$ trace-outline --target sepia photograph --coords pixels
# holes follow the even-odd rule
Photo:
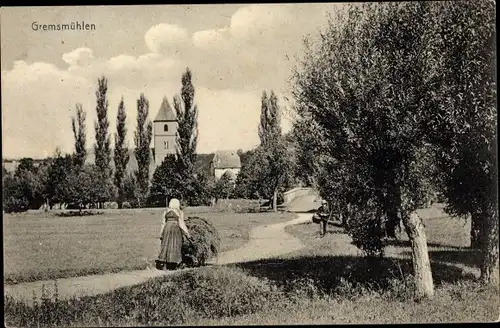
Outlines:
[[[9,6],[0,8],[4,327],[76,327],[388,324],[497,322],[500,318],[497,103],[496,0],[454,0],[439,1],[207,4],[84,6]]]

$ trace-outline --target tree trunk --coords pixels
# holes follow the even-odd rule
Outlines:
[[[482,249],[481,242],[481,216],[476,213],[472,213],[474,214],[471,214],[471,228],[470,235],[471,243],[470,247],[473,249]]]
[[[124,199],[124,195],[123,190],[122,192],[119,188],[118,190],[118,196],[116,200],[117,206],[118,209],[122,209],[123,207]]]
[[[342,224],[344,228],[347,228],[348,226],[348,217],[350,214],[350,204],[348,203],[345,208],[342,217]]]
[[[399,217],[397,213],[397,210],[392,210],[387,213],[387,217],[385,227],[385,233],[386,237],[392,238],[395,239],[396,237],[396,228],[399,222]]]
[[[433,280],[429,257],[428,252],[426,236],[424,226],[421,218],[414,212],[407,216],[403,216],[403,223],[408,234],[411,244],[413,268],[414,269],[415,289],[415,298],[418,300],[424,298],[431,299],[434,295],[434,289]]]
[[[494,208],[494,210],[487,212],[482,223],[482,236],[481,240],[483,240],[481,247],[482,251],[482,261],[480,267],[481,274],[480,279],[483,284],[499,287],[499,226],[498,213]]]
[[[277,210],[277,204],[278,192],[278,188],[275,188],[273,195],[273,211],[276,212],[277,212],[278,208]]]

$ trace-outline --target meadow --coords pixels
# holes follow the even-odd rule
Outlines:
[[[4,215],[4,282],[8,284],[31,281],[42,280],[141,269],[153,266],[160,244],[159,240],[162,208],[152,208],[150,209],[127,209],[115,210],[111,209],[101,210],[102,214],[87,216],[61,216],[64,212],[58,211],[45,212],[35,211],[18,214]],[[294,215],[283,213],[236,213],[235,211],[246,211],[245,206],[255,206],[250,202],[234,201],[221,204],[215,208],[205,207],[186,208],[187,216],[199,216],[211,220],[221,236],[221,253],[240,247],[248,241],[250,230],[255,226],[289,220]]]
[[[330,225],[325,238],[318,238],[318,225],[310,223],[287,227],[287,232],[301,239],[306,246],[302,249],[279,257],[224,266],[207,267],[153,279],[143,284],[119,289],[107,294],[70,300],[43,301],[34,308],[7,298],[5,304],[6,324],[17,326],[124,326],[179,325],[318,324],[335,324],[461,322],[479,322],[499,320],[499,290],[483,287],[476,282],[476,253],[467,248],[469,223],[458,219],[442,217],[425,219],[436,291],[434,299],[415,302],[412,297],[412,273],[408,246],[403,235],[398,241],[391,241],[385,259],[371,259],[362,257],[340,228]]]

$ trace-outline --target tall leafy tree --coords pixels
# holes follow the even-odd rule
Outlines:
[[[82,167],[73,166],[73,168],[64,176],[62,195],[63,201],[68,204],[76,205],[79,210],[79,212],[89,204],[99,202],[101,195],[108,192],[106,185],[102,183],[102,172],[94,164],[87,164]]]
[[[86,118],[86,113],[85,113],[81,104],[76,104],[76,119],[74,116],[72,119],[72,128],[75,140],[75,146],[74,161],[75,165],[81,167],[84,165],[87,153],[86,146],[86,126],[85,122]]]
[[[129,203],[130,206],[134,208],[138,206],[136,195],[137,193],[137,182],[135,174],[135,172],[130,172],[125,175],[123,183],[124,185],[125,201]]]
[[[117,131],[114,137],[115,141],[114,158],[115,171],[114,178],[114,182],[117,189],[117,198],[118,208],[122,208],[122,205],[125,200],[125,194],[124,183],[123,185],[127,165],[129,161],[129,154],[128,145],[126,142],[126,136],[127,132],[126,123],[126,114],[123,97],[122,97],[119,105],[118,110],[116,125]]]
[[[152,136],[152,122],[148,119],[149,109],[149,102],[142,93],[137,101],[137,128],[134,135],[135,147],[136,147],[134,153],[138,164],[138,168],[135,173],[137,187],[136,192],[136,198],[140,207],[145,205],[148,196],[149,182],[149,168],[151,160],[151,152],[150,147]]]
[[[235,193],[237,197],[254,199],[272,197],[272,192],[268,185],[262,183],[263,181],[261,174],[264,160],[265,160],[259,147],[249,151],[247,156],[245,156],[245,161],[242,161],[242,167],[236,178]]]
[[[177,136],[177,156],[179,172],[183,179],[182,198],[189,203],[191,199],[198,197],[197,192],[200,188],[195,172],[196,150],[198,135],[198,126],[197,122],[198,114],[198,110],[197,106],[194,102],[195,93],[195,89],[192,82],[192,74],[188,67],[182,76],[182,84],[180,97],[175,95],[173,104],[178,123]]]
[[[435,36],[431,45],[434,51],[430,52],[435,64],[430,68],[435,74],[439,82],[434,95],[436,111],[429,113],[428,122],[430,142],[434,143],[439,165],[442,171],[441,178],[442,186],[448,205],[446,210],[450,213],[459,216],[470,215],[472,219],[471,230],[471,247],[481,249],[483,256],[480,267],[482,282],[498,285],[499,278],[498,221],[498,179],[496,73],[496,7],[494,2],[484,0],[475,2],[463,1],[436,2],[433,6],[432,16]]]
[[[423,113],[433,108],[429,97],[435,86],[432,72],[428,70],[427,51],[430,3],[412,3],[365,4],[358,6],[352,6],[347,15],[329,23],[316,48],[310,43],[306,43],[306,54],[296,75],[294,92],[301,123],[312,124],[307,130],[316,132],[318,151],[311,155],[318,160],[312,167],[323,193],[333,193],[334,197],[329,197],[333,202],[337,201],[336,195],[341,194],[347,195],[332,207],[338,211],[345,205],[349,205],[353,221],[351,235],[359,236],[359,226],[370,235],[379,237],[360,240],[361,246],[369,250],[381,239],[380,227],[384,221],[391,223],[402,221],[412,243],[412,254],[417,298],[434,296],[434,289],[425,233],[422,221],[415,211],[429,200],[429,189],[425,177],[425,171],[418,165],[419,155],[425,147],[425,131],[421,129],[424,121]]]
[[[109,131],[109,121],[107,116],[109,104],[107,99],[108,83],[107,79],[104,77],[98,78],[98,87],[96,91],[97,105],[96,104],[97,120],[94,125],[95,129],[96,142],[94,146],[95,154],[95,164],[101,178],[102,178],[100,187],[103,187],[101,192],[99,192],[97,197],[98,201],[98,206],[102,207],[103,202],[108,201],[113,198],[115,188],[112,181],[110,161],[111,162],[111,144]]]
[[[45,201],[45,194],[46,172],[44,164],[40,167],[35,166],[33,159],[29,158],[22,158],[13,175],[9,175],[5,178],[4,185],[4,198],[6,203],[4,209],[9,212],[24,211],[28,209],[38,209]]]
[[[269,96],[268,96],[266,91],[263,91],[261,99],[261,109],[260,120],[258,130],[259,137],[261,142],[261,146],[265,148],[272,145],[276,140],[277,138],[281,137],[281,124],[280,109],[278,105],[278,101],[276,96],[272,90]]]
[[[285,181],[288,176],[291,161],[289,160],[285,140],[281,132],[281,115],[277,97],[272,90],[269,96],[263,91],[261,101],[261,113],[259,126],[258,130],[261,143],[258,153],[259,162],[261,163],[261,171],[260,178],[268,184],[272,190],[272,194],[268,196],[272,201],[272,208],[277,211],[278,194]],[[260,186],[264,186],[263,182]]]
[[[49,174],[50,168],[52,164],[53,158],[48,159],[43,161],[38,165],[36,172],[38,183],[38,188],[36,189],[36,193],[40,200],[46,206],[46,210],[48,210],[50,205],[49,188],[48,189],[49,183]],[[39,208],[39,206],[35,208]]]
[[[48,170],[48,179],[46,188],[47,188],[46,192],[48,196],[50,204],[63,203],[65,198],[65,180],[66,176],[73,170],[73,164],[72,157],[69,155],[62,156],[59,150],[56,150],[56,153],[54,157]]]
[[[230,171],[226,171],[215,183],[213,191],[213,195],[215,199],[215,204],[220,199],[226,199],[230,197],[234,192],[234,183],[233,178],[231,175]]]
[[[3,209],[6,213],[19,212],[23,212],[28,210],[30,202],[28,198],[31,190],[30,186],[22,179],[12,173],[8,173],[3,177],[2,184],[3,201],[2,203]]]
[[[98,79],[98,87],[96,91],[97,105],[96,104],[97,120],[94,125],[95,131],[96,142],[94,146],[95,152],[95,164],[99,170],[106,174],[110,174],[111,167],[110,169],[111,154],[109,128],[109,121],[107,116],[108,108],[107,89],[108,91],[107,80],[104,76]]]
[[[182,178],[178,167],[179,163],[176,159],[175,155],[167,155],[161,164],[156,168],[152,178],[152,184],[150,190],[150,196],[149,204],[156,206],[166,206],[166,199],[179,198],[182,196],[181,191],[183,187]]]

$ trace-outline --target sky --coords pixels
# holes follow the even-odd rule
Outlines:
[[[285,100],[290,97],[290,78],[297,58],[301,58],[304,36],[317,35],[320,28],[326,24],[328,13],[334,14],[343,8],[343,4],[319,4],[231,5],[227,4],[209,5],[114,6],[75,7],[1,7],[2,158],[42,158],[53,155],[57,146],[64,152],[73,152],[74,143],[71,121],[76,112],[76,104],[80,102],[87,114],[87,148],[91,148],[95,141],[96,100],[95,93],[98,77],[105,76],[108,80],[108,87],[110,134],[115,132],[118,104],[123,96],[127,114],[128,146],[134,148],[133,133],[136,128],[137,100],[142,92],[149,101],[149,118],[153,120],[165,95],[172,102],[173,97],[180,92],[182,74],[188,66],[193,73],[199,132],[197,151],[202,154],[225,149],[251,149],[260,143],[257,132],[260,113],[260,99],[263,90],[275,90],[283,111],[283,132],[291,127],[290,103]],[[73,22],[95,23],[95,30],[52,31],[34,30],[38,24],[66,24]]]

